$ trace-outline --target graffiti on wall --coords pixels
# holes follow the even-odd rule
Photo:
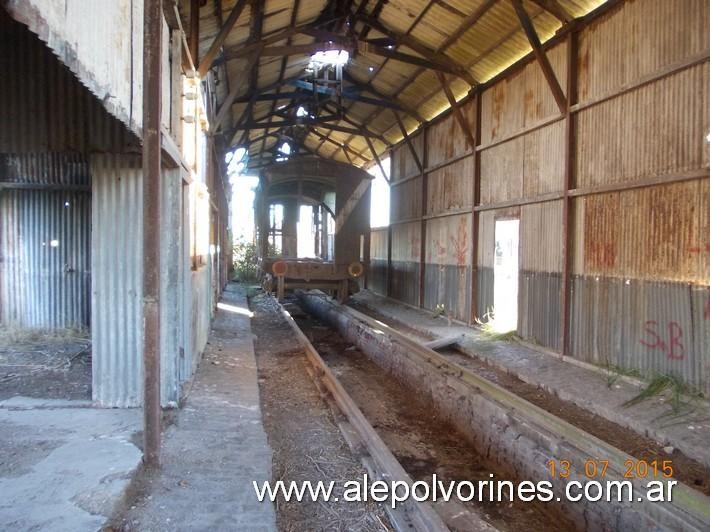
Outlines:
[[[654,320],[647,320],[644,325],[644,329],[645,337],[640,339],[640,343],[648,348],[661,350],[666,356],[668,360],[684,360],[686,352],[683,342],[683,329],[677,322],[673,321],[667,322],[664,327]]]

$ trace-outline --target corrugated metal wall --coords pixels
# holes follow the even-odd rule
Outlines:
[[[91,198],[89,192],[71,191],[24,190],[0,190],[0,324],[23,328],[87,328],[90,323],[90,238]]]
[[[93,271],[92,287],[93,400],[101,406],[112,407],[140,406],[142,400],[142,223],[142,164],[140,156],[111,155],[96,155],[91,161],[93,205],[92,258]]]
[[[388,258],[388,228],[380,228],[371,230],[370,253],[370,265],[368,273],[368,289],[382,295],[387,295],[387,280]]]
[[[484,90],[480,96],[480,137],[475,155],[470,155],[457,121],[451,113],[414,137],[420,159],[426,162],[423,183],[407,145],[402,142],[392,153],[394,183],[392,190],[393,249],[392,296],[417,305],[417,264],[423,265],[424,292],[420,302],[426,309],[444,303],[455,316],[470,322],[466,299],[475,292],[474,308],[481,317],[493,304],[493,257],[495,220],[520,218],[519,335],[534,342],[594,364],[635,368],[648,375],[658,372],[678,374],[698,389],[710,394],[710,143],[710,106],[707,101],[710,82],[710,10],[702,0],[638,0],[623,3],[575,34],[576,46],[570,46],[570,36],[548,50],[548,57],[564,91],[575,86],[570,117],[560,111],[536,61],[530,61]],[[455,234],[477,227],[475,257],[466,256],[462,265],[450,255],[456,253]],[[569,344],[561,345],[564,272],[569,274]],[[463,108],[473,131],[476,117],[474,97]],[[575,52],[576,81],[568,80],[568,55]],[[471,222],[471,198],[479,193],[475,220]],[[569,270],[565,270],[565,238],[570,250]],[[567,119],[575,142],[567,140]],[[476,264],[475,272],[455,271]],[[475,175],[480,175],[480,191],[475,191]],[[566,143],[572,147],[567,165]],[[421,262],[419,248],[425,249],[425,260]]]

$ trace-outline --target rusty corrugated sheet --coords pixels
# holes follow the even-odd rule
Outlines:
[[[466,134],[462,130],[454,113],[450,113],[446,118],[432,125],[427,133],[428,144],[427,148],[429,166],[434,166],[445,162],[470,150],[467,140]],[[470,101],[460,107],[461,112],[469,127],[470,131],[474,131],[476,122],[475,113],[475,101]]]
[[[392,156],[392,180],[396,181],[418,174],[419,170],[410,149],[404,144],[394,150]],[[410,140],[416,152],[420,162],[423,161],[423,145],[424,137],[423,133],[419,132],[411,136]]]
[[[602,275],[644,279],[698,281],[701,277],[700,260],[707,252],[707,233],[703,234],[699,229],[701,215],[708,206],[700,192],[701,180],[691,181],[613,193],[588,196],[578,203],[583,212],[580,216],[583,225],[577,229],[577,241],[582,248],[583,273],[589,275]]]
[[[710,25],[710,11],[705,0],[676,0],[672,2],[665,0],[639,0],[625,3],[618,11],[595,22],[581,33],[579,44],[580,63],[578,92],[581,102],[596,98],[654,72],[661,68],[710,49],[710,35],[707,30]]]
[[[710,64],[706,63],[682,71],[659,81],[582,111],[578,116],[576,160],[577,186],[581,187],[633,181],[643,178],[675,174],[703,168],[703,140],[708,124],[699,119],[707,112],[702,94],[707,93],[708,80],[710,76]]]
[[[521,70],[510,75],[483,92],[481,104],[481,140],[484,145],[493,141],[503,139],[525,127],[532,125],[544,119],[558,115],[559,111],[549,86],[537,62],[531,62]],[[547,53],[550,62],[565,91],[567,44],[563,42],[550,49]]]
[[[562,267],[563,231],[562,233],[563,204],[561,200],[536,204],[524,205],[520,207],[520,270],[535,272],[562,272]]]
[[[450,211],[459,211],[463,209],[470,209],[473,196],[474,156],[469,156],[454,163],[450,164],[428,174],[427,180],[427,215],[446,213]]]
[[[422,192],[421,177],[418,177],[391,188],[391,216],[390,218],[391,222],[406,220],[421,216],[421,206]]]
[[[90,323],[90,266],[91,200],[89,191],[0,190],[0,323],[21,328],[57,329],[62,328],[87,328]]]

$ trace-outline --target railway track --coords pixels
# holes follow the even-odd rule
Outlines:
[[[379,320],[315,295],[299,294],[299,306],[330,328],[304,315],[295,320],[282,309],[307,352],[315,380],[345,418],[341,426],[375,479],[400,480],[409,484],[438,475],[441,480],[484,480],[487,473],[498,479],[514,481],[549,479],[548,461],[562,457],[582,463],[592,457],[609,461],[609,478],[621,477],[627,454],[486,379],[457,362],[455,357],[439,354]],[[679,484],[672,504],[584,503],[551,502],[547,503],[416,502],[411,499],[393,511],[390,517],[397,528],[404,530],[510,530],[523,528],[560,530],[647,529],[703,530],[710,521],[708,498],[690,487]],[[562,479],[552,479],[556,496],[562,488]]]

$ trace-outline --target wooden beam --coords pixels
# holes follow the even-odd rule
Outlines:
[[[309,126],[309,131],[320,139],[322,140],[321,146],[324,142],[328,142],[334,145],[343,150],[343,151],[361,159],[366,162],[370,162],[370,161],[354,150],[345,144],[341,144],[330,138],[322,134],[313,128]]]
[[[466,137],[468,143],[471,149],[475,149],[476,141],[469,125],[453,95],[443,74],[437,72],[437,76],[449,102],[457,121],[458,121],[460,126]]]
[[[395,97],[386,95],[375,88],[368,82],[362,82],[358,80],[346,71],[344,71],[343,74],[344,80],[363,91],[369,92],[378,98],[396,105],[403,111],[417,120],[420,124],[426,121],[419,113],[416,109],[399,100]]]
[[[366,178],[361,180],[358,185],[347,200],[343,207],[337,215],[335,222],[335,232],[337,235],[349,218],[356,206],[370,187],[371,183],[371,179]]]
[[[511,0],[513,6],[538,62],[552,92],[561,113],[565,113],[567,108],[567,99],[561,87],[542,45],[531,20],[524,8],[522,4],[522,0]]]
[[[472,86],[479,84],[470,73],[469,69],[444,55],[433,50],[410,35],[400,34],[387,27],[377,19],[367,16],[362,15],[357,18],[363,22],[380,32],[386,35],[398,46],[406,46],[420,54],[434,64],[446,65],[452,72],[463,79]]]
[[[568,23],[574,19],[565,8],[561,6],[557,0],[529,0],[550,13],[554,16],[564,24]]]
[[[397,113],[393,112],[392,114],[394,115],[397,123],[405,141],[411,153],[418,168],[420,173],[423,172],[423,166],[407,132],[405,127],[401,119]]]
[[[226,21],[215,38],[204,58],[199,62],[198,73],[202,78],[207,73],[224,42],[233,28],[246,5],[248,0],[238,0],[229,15]]]
[[[199,26],[200,20],[200,0],[190,0],[190,4],[189,51],[191,57],[194,65],[198,63],[199,49],[199,36],[200,30]]]
[[[383,166],[379,156],[376,151],[374,147],[372,142],[369,137],[365,137],[368,147],[372,154],[383,176],[387,183],[391,182]]]
[[[239,93],[241,91],[247,80],[246,76],[240,76],[238,83],[234,83],[218,112],[213,127],[213,131],[219,131],[223,126],[227,117],[231,115],[231,107],[236,100]],[[250,70],[254,63],[258,60],[259,56],[258,52],[254,52],[249,58],[243,70]]]

